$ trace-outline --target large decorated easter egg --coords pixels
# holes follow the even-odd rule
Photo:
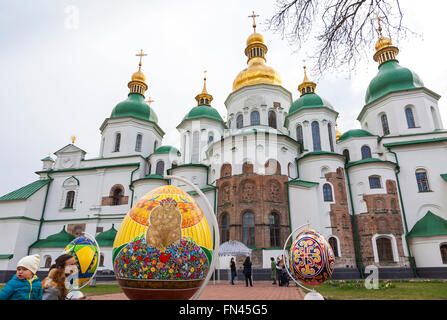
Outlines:
[[[180,188],[171,186],[162,186],[149,192],[134,205],[124,218],[116,235],[113,247],[113,265],[116,278],[126,296],[131,299],[189,299],[196,293],[205,279],[210,267],[213,248],[213,241],[209,225],[201,209],[192,197]]]
[[[335,264],[335,260],[333,250],[325,238],[320,234],[314,230],[310,229],[306,229],[298,235],[296,239],[293,241],[289,252],[290,256],[290,265],[294,275],[301,283],[314,286],[322,284],[330,278],[333,272]]]
[[[74,287],[83,285],[89,281],[93,277],[98,266],[98,253],[99,249],[94,241],[85,235],[77,238],[70,242],[64,249],[64,253],[72,255],[76,261],[76,265],[78,269],[77,279],[77,283],[71,283]]]

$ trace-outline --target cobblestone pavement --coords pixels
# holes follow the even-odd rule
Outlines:
[[[244,282],[236,282],[235,285],[231,285],[227,282],[221,281],[214,284],[212,280],[211,280],[202,293],[199,300],[301,300],[305,297],[303,291],[292,283],[289,287],[281,287],[273,285],[270,281],[264,281],[254,282],[252,287],[246,287]],[[129,300],[123,293],[117,293],[98,296],[90,296],[90,300]]]

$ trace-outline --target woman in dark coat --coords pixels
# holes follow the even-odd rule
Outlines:
[[[243,272],[245,277],[246,287],[248,287],[248,283],[250,283],[251,288],[252,286],[252,263],[249,256],[247,256],[245,261],[243,264],[243,268],[244,266]]]
[[[236,267],[235,263],[234,258],[231,258],[230,264],[231,274],[231,285],[234,285],[234,280],[236,276]]]

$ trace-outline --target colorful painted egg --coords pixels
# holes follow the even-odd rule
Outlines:
[[[70,254],[74,257],[76,261],[76,265],[78,269],[78,280],[77,284],[80,286],[86,283],[93,277],[98,266],[98,248],[93,240],[86,236],[82,236],[77,238],[70,242],[64,250],[64,253]]]
[[[298,235],[296,239],[293,241],[289,252],[290,256],[290,262],[291,268],[296,279],[304,284],[315,286],[323,283],[329,279],[333,272],[335,264],[334,254],[332,248],[323,236],[317,232],[311,229],[306,229]]]
[[[122,222],[115,238],[112,255],[115,275],[124,293],[131,299],[189,299],[194,295],[203,283],[210,268],[213,249],[213,240],[209,225],[201,209],[190,195],[178,187],[168,186],[162,186],[149,192],[135,204],[127,214]]]

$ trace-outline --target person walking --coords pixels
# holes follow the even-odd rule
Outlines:
[[[71,255],[67,254],[63,254],[56,259],[54,264],[50,267],[50,271],[47,277],[42,281],[43,287],[43,300],[66,300],[68,292],[66,286],[66,277],[72,274],[77,269],[76,264],[75,258]]]
[[[272,284],[275,285],[276,285],[276,265],[275,260],[272,256],[271,259],[271,277],[273,281]]]
[[[230,262],[231,276],[231,285],[234,285],[234,280],[236,276],[237,272],[236,269],[236,265],[233,257],[232,257]]]
[[[282,286],[281,279],[281,269],[280,264],[281,262],[279,257],[277,257],[276,268],[276,278],[278,282],[278,285],[281,286]]]
[[[243,270],[243,271],[245,278],[246,286],[247,288],[249,283],[250,283],[250,287],[253,287],[252,282],[252,263],[249,256],[247,256],[243,264],[244,269]]]
[[[16,273],[0,292],[0,300],[42,300],[42,286],[40,281],[36,274],[39,267],[40,259],[40,255],[36,254],[30,256],[26,256],[19,260],[16,270]]]

